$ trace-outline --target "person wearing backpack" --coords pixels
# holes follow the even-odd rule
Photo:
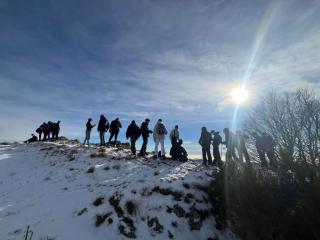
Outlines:
[[[136,155],[136,149],[135,144],[137,140],[140,136],[141,135],[141,131],[139,127],[136,124],[134,119],[128,127],[126,133],[126,137],[127,139],[130,138],[130,141],[131,151],[134,156]]]
[[[154,128],[153,135],[154,140],[155,144],[155,153],[154,158],[157,158],[158,156],[158,148],[160,142],[161,148],[161,158],[164,159],[165,159],[165,153],[164,142],[165,136],[168,133],[166,128],[163,123],[162,119],[159,119]]]
[[[150,120],[147,118],[141,125],[141,127],[140,127],[143,140],[143,143],[140,151],[140,155],[144,157],[147,154],[146,149],[147,151],[147,147],[149,135],[150,134],[154,132],[148,129],[150,128],[148,128]]]
[[[99,131],[100,142],[100,146],[106,145],[105,144],[105,132],[108,130],[109,126],[108,120],[106,119],[104,115],[101,115],[100,118],[97,129],[98,133]]]
[[[206,127],[202,127],[201,131],[201,135],[199,141],[200,146],[201,144],[202,149],[203,163],[201,164],[206,165],[212,165],[212,159],[210,149],[212,138],[212,137],[211,133],[208,132]]]
[[[109,143],[111,143],[112,138],[114,137],[114,145],[116,145],[118,134],[120,130],[121,127],[122,129],[121,121],[120,123],[119,118],[117,118],[111,122],[109,131],[110,133]]]
[[[213,146],[213,159],[214,157],[213,164],[214,164],[220,167],[223,165],[221,158],[220,151],[219,152],[219,147],[222,142],[222,138],[218,131],[216,131],[212,130],[211,133],[213,136],[212,144]]]

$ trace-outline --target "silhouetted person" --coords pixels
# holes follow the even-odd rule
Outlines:
[[[146,154],[146,151],[148,142],[149,134],[153,132],[152,131],[148,129],[148,126],[150,121],[149,119],[145,119],[145,120],[141,125],[141,127],[140,127],[143,140],[142,146],[140,151],[140,155],[143,156],[147,155]]]
[[[130,138],[130,141],[131,151],[133,155],[136,155],[136,149],[135,144],[137,140],[140,136],[141,135],[141,131],[139,127],[136,125],[135,121],[132,121],[130,125],[128,127],[126,133],[126,137],[127,139]]]
[[[104,115],[101,115],[100,118],[98,125],[98,128],[97,129],[99,133],[100,140],[100,144],[101,146],[105,145],[105,133],[108,129],[109,128],[109,124],[107,120]]]
[[[43,135],[43,141],[47,141],[45,140],[49,139],[50,133],[49,125],[48,124],[44,122],[41,126],[43,133],[44,137]]]
[[[38,132],[39,138],[38,138],[40,142],[42,139],[42,133],[43,133],[42,129],[42,125],[40,126],[36,129],[37,134]]]
[[[48,126],[49,132],[48,139],[50,139],[50,135],[52,140],[54,139],[54,123],[50,121],[49,120],[47,124]]]
[[[208,165],[206,164],[212,165],[212,159],[210,149],[212,139],[212,135],[207,131],[206,127],[202,127],[201,131],[201,135],[199,140],[199,144],[200,144],[202,148],[203,164],[204,165]]]
[[[117,118],[111,122],[109,131],[111,135],[110,134],[109,143],[111,143],[112,138],[115,137],[114,141],[114,145],[116,145],[118,133],[119,133],[120,129],[122,126],[119,120],[119,118]]]
[[[233,160],[237,160],[238,162],[238,157],[236,156],[235,149],[235,137],[231,130],[229,128],[225,128],[223,131],[225,135],[225,141],[222,143],[225,144],[227,148],[226,157],[226,161]]]
[[[255,141],[256,148],[258,153],[262,168],[267,168],[268,166],[265,156],[266,151],[265,150],[264,145],[264,141],[262,136],[258,135],[258,133],[257,132],[253,132],[252,135],[254,137]]]
[[[37,136],[36,136],[33,134],[31,134],[32,137],[26,141],[24,142],[27,143],[37,142],[38,140]]]
[[[213,164],[215,164],[219,166],[219,167],[222,166],[222,162],[220,153],[219,148],[219,147],[222,142],[222,138],[219,133],[220,132],[216,131],[212,130],[211,132],[213,135],[212,146],[213,144],[213,159],[214,157]]]
[[[59,121],[55,123],[52,123],[52,127],[51,125],[52,131],[52,138],[56,140],[57,140],[60,132],[60,121]]]
[[[158,149],[159,143],[161,146],[161,158],[164,159],[165,159],[165,153],[164,142],[165,136],[168,133],[166,128],[164,124],[163,123],[162,119],[159,119],[154,128],[153,135],[154,140],[155,144],[155,153],[154,158],[157,158],[158,156]]]
[[[92,125],[91,123],[92,119],[90,118],[89,118],[86,124],[85,138],[84,141],[83,145],[85,145],[87,141],[88,147],[90,147],[90,143],[89,140],[90,142],[91,131],[94,126],[95,128],[95,124]]]
[[[170,138],[172,146],[178,142],[179,138],[179,132],[178,125],[176,125],[174,129],[171,131],[169,137],[170,135]]]
[[[184,147],[182,147],[183,141],[180,139],[176,144],[172,145],[170,152],[170,156],[171,155],[173,160],[178,160],[182,162],[186,162],[188,159],[188,155]]]
[[[270,167],[274,169],[278,168],[277,167],[276,159],[275,154],[274,145],[274,141],[271,135],[270,135],[265,132],[262,135],[262,139],[263,145],[265,152],[266,153],[270,163]]]
[[[235,136],[236,143],[235,147],[236,146],[239,158],[239,160],[242,164],[243,160],[243,155],[247,163],[250,163],[250,159],[245,143],[244,137],[241,131],[239,130],[237,131],[236,132],[236,138]]]

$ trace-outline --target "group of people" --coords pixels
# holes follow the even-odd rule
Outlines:
[[[208,132],[207,127],[202,127],[201,135],[198,143],[202,146],[203,164],[206,165],[216,165],[220,167],[222,166],[222,162],[220,153],[219,148],[220,144],[225,144],[227,149],[226,154],[226,161],[236,161],[242,163],[245,158],[246,163],[250,165],[250,157],[247,148],[246,149],[245,137],[242,132],[238,130],[234,133],[228,128],[224,128],[223,132],[225,136],[225,141],[223,141],[218,131],[214,131]],[[277,164],[276,163],[274,143],[272,136],[271,136],[265,132],[259,135],[256,131],[251,134],[254,138],[256,147],[260,160],[262,168],[276,168]],[[213,160],[212,162],[211,149],[211,145],[213,145]],[[266,155],[269,160],[269,165],[266,159]]]
[[[150,134],[153,134],[153,138],[155,143],[154,158],[159,158],[166,159],[164,142],[165,138],[168,132],[162,120],[163,119],[159,119],[154,127],[153,131],[149,129],[150,119],[145,119],[139,127],[134,120],[131,123],[128,127],[126,131],[126,138],[130,140],[130,147],[132,153],[135,157],[137,153],[136,146],[136,142],[142,135],[142,144],[139,155],[144,157],[148,154],[146,150],[147,150],[148,139]],[[119,132],[122,127],[120,120],[117,118],[110,123],[110,125],[108,121],[104,115],[101,115],[97,128],[97,130],[99,133],[100,141],[100,145],[103,146],[105,145],[105,133],[109,131],[110,135],[108,144],[111,145],[111,144],[116,145]],[[187,161],[187,154],[186,150],[182,146],[183,142],[180,138],[177,124],[170,134],[170,138],[172,146],[170,152],[170,154],[174,160]],[[83,145],[87,144],[89,147],[90,145],[91,130],[97,125],[92,124],[92,118],[89,118],[86,124],[86,130],[85,139]],[[161,149],[159,152],[159,146],[160,145]],[[114,140],[112,143],[112,138]]]
[[[245,137],[239,129],[234,133],[228,128],[222,129],[226,139],[223,141],[219,132],[213,130],[209,132],[206,127],[202,127],[199,142],[202,148],[203,165],[215,165],[220,167],[223,165],[219,148],[221,144],[226,145],[226,161],[236,161],[242,163],[244,158],[246,163],[250,164],[250,157],[246,146]],[[165,137],[168,133],[163,121],[159,119],[152,130],[149,130],[150,119],[145,119],[139,127],[133,119],[126,131],[126,138],[130,140],[130,147],[132,153],[135,157],[137,153],[136,146],[136,142],[142,135],[142,145],[139,154],[143,157],[147,155],[147,147],[149,135],[153,133],[153,139],[155,144],[154,153],[154,158],[166,159],[164,142]],[[263,168],[277,168],[274,143],[273,137],[265,132],[261,133],[254,132],[250,134],[254,138],[256,148]],[[119,118],[114,119],[110,124],[105,115],[101,115],[98,123],[97,130],[99,132],[100,144],[102,146],[106,145],[105,138],[106,132],[110,132],[108,144],[116,146],[118,135],[122,126]],[[49,121],[42,124],[36,129],[39,137],[33,134],[32,137],[24,142],[29,143],[39,141],[45,141],[50,139],[54,140],[58,139],[60,128],[60,121],[54,122]],[[177,124],[169,135],[171,145],[170,154],[173,160],[178,160],[184,162],[188,160],[188,154],[182,145],[183,143],[179,133],[179,127]],[[89,118],[86,124],[86,132],[83,144],[90,146],[91,131],[96,125],[91,123],[93,119]],[[213,153],[211,156],[211,144],[213,147]],[[267,160],[269,158],[269,164]]]
[[[31,134],[31,138],[25,141],[25,143],[29,143],[39,141],[53,140],[57,140],[59,136],[60,130],[60,121],[54,122],[50,121],[46,122],[48,123],[44,122],[37,128],[35,132],[38,134],[38,138],[35,134]]]

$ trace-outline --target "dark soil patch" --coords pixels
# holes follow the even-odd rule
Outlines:
[[[120,233],[129,238],[136,238],[136,233],[135,235],[136,227],[135,228],[134,223],[132,219],[128,217],[123,217],[122,221],[126,224],[128,229],[126,231],[126,227],[125,226],[121,224],[119,225],[119,229]]]
[[[187,188],[185,189],[190,189],[190,185],[187,183],[183,183],[183,187]]]
[[[170,239],[174,239],[174,235],[168,230],[168,238]]]
[[[107,171],[111,168],[108,166],[107,166],[103,169]]]
[[[119,205],[121,198],[120,196],[113,196],[109,198],[109,201],[110,205],[114,207],[115,212],[116,212],[118,217],[122,217],[124,214],[123,210]]]
[[[104,200],[104,197],[98,197],[93,203],[93,205],[97,207],[98,206],[102,204]]]
[[[158,218],[156,217],[149,219],[147,223],[150,229],[151,227],[153,231],[157,233],[162,233],[163,231],[163,227],[159,222]]]
[[[173,208],[173,212],[177,215],[176,216],[180,218],[185,217],[186,213],[185,211],[182,207],[177,204],[175,204]]]
[[[93,173],[95,170],[95,166],[92,166],[88,168],[87,173]]]
[[[98,227],[105,221],[105,219],[112,215],[112,212],[107,213],[102,215],[96,215],[96,219],[95,226]]]
[[[87,212],[87,208],[84,208],[80,210],[77,215],[80,216],[84,213]]]
[[[172,199],[176,201],[181,201],[181,199],[183,195],[183,193],[178,191],[174,191],[170,188],[161,188],[158,186],[157,186],[152,189],[153,192],[157,192],[163,195],[171,195],[175,198]]]
[[[137,210],[137,206],[134,202],[129,200],[129,201],[126,202],[125,207],[128,213],[131,215],[135,214]]]

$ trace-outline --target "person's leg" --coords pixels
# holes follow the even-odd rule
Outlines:
[[[243,148],[243,153],[246,163],[250,163],[250,157],[246,147],[245,145]]]
[[[202,151],[203,163],[201,164],[206,165],[207,165],[207,160],[206,151],[205,147],[202,147]]]
[[[256,151],[258,152],[259,158],[261,163],[261,167],[264,168],[266,168],[268,166],[265,156],[265,152],[261,150]]]
[[[164,142],[164,138],[162,138],[161,140],[160,138],[161,150],[161,156],[165,156],[165,151]]]
[[[133,148],[133,154],[136,155],[136,146],[135,146],[137,138],[135,137],[133,137],[133,144],[132,142]]]
[[[210,148],[210,146],[208,146],[206,150],[208,159],[208,164],[211,165],[212,165],[212,158]]]
[[[158,151],[159,139],[156,138],[154,139],[155,143],[155,156],[158,157]]]
[[[140,152],[140,155],[144,156],[146,151],[147,142],[147,138],[145,137],[143,137],[143,141]]]
[[[275,159],[275,155],[273,151],[267,151],[266,153],[270,163],[270,167],[275,169],[276,168],[277,168],[276,160]]]
[[[135,150],[134,143],[135,145],[134,138],[133,137],[130,137],[130,147],[132,154],[135,154]]]
[[[115,136],[114,145],[116,145],[117,141],[117,137],[119,132],[115,132]]]
[[[111,143],[111,141],[114,135],[114,132],[111,132],[110,135],[109,139],[109,143]]]

